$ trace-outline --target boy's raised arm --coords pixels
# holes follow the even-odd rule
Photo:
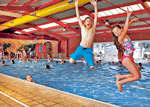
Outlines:
[[[95,14],[94,25],[92,26],[96,27],[98,14],[97,7],[97,0],[91,0],[91,4],[93,5],[95,10]]]
[[[84,26],[80,17],[79,12],[78,4],[79,0],[75,0],[76,13],[77,17],[80,27]]]

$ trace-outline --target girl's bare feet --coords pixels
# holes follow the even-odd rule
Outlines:
[[[119,91],[124,91],[122,85],[118,80],[116,83],[116,84],[118,88]]]

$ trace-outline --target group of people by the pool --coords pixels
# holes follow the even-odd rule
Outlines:
[[[117,74],[115,75],[116,79],[116,84],[118,88],[119,91],[124,91],[122,85],[126,83],[138,80],[141,78],[141,74],[139,69],[136,63],[134,62],[133,53],[135,50],[130,38],[128,34],[127,33],[128,30],[130,25],[134,22],[139,21],[138,17],[131,20],[129,20],[129,19],[132,13],[133,12],[130,12],[128,8],[127,9],[126,14],[127,12],[127,17],[123,28],[122,28],[118,25],[114,25],[111,30],[113,40],[114,44],[118,50],[119,52],[123,52],[124,54],[124,55],[119,63],[119,65],[123,65],[129,70],[131,74],[119,75]],[[92,46],[96,28],[97,20],[98,16],[97,5],[97,0],[91,0],[91,4],[94,6],[95,14],[95,18],[93,19],[90,17],[86,17],[84,21],[84,23],[82,23],[82,21],[80,17],[79,10],[78,6],[79,0],[74,0],[75,4],[76,13],[78,22],[79,22],[79,26],[81,27],[81,34],[82,38],[80,44],[81,45],[77,47],[76,51],[72,54],[70,56],[69,62],[72,64],[77,60],[83,57],[85,58],[91,69],[92,69],[95,67],[94,60],[92,53]],[[51,57],[47,60],[50,62],[52,62],[53,61]],[[102,63],[100,62],[102,61],[98,61],[98,64]],[[140,67],[142,67],[140,63]],[[61,61],[64,62],[64,61],[65,60]],[[114,63],[115,62],[111,63],[114,64]]]

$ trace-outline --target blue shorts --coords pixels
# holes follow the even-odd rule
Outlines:
[[[85,58],[87,62],[90,66],[94,66],[94,62],[92,54],[92,48],[85,48],[81,46],[78,46],[75,52],[69,56],[73,59],[76,60],[77,60],[83,57]]]

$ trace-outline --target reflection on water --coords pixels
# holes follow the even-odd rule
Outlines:
[[[150,69],[149,65],[143,65],[145,69],[141,69],[142,78],[138,81],[133,82],[129,83],[123,85],[125,91],[123,92],[118,91],[117,87],[115,83],[116,80],[115,77],[116,74],[126,74],[130,72],[123,66],[119,66],[107,65],[98,65],[93,69],[91,69],[81,62],[80,65],[74,65],[67,63],[62,65],[60,64],[55,64],[55,62],[50,62],[42,61],[29,63],[27,62],[23,63],[15,62],[17,63],[13,65],[9,62],[5,63],[11,65],[9,66],[0,66],[0,73],[6,74],[11,76],[18,77],[22,79],[24,79],[26,75],[30,74],[31,76],[32,74],[33,79],[36,83],[44,85],[53,88],[68,92],[82,96],[114,104],[125,107],[140,107],[138,106],[146,107],[150,107]],[[49,64],[51,68],[52,66],[52,69],[45,69],[45,65]]]

